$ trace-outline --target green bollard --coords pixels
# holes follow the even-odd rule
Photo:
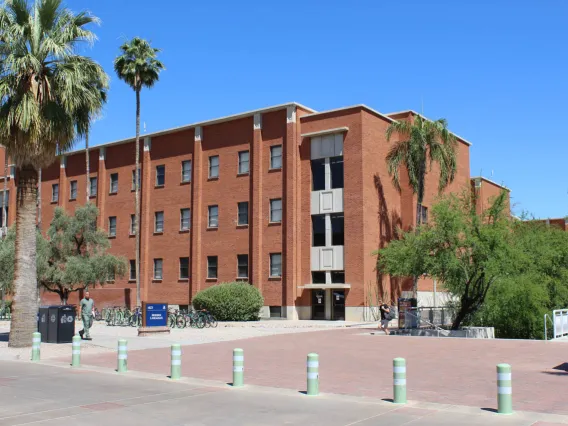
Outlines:
[[[176,380],[181,378],[181,344],[171,344],[171,371],[170,378]]]
[[[75,335],[72,339],[72,367],[80,367],[80,363],[81,343],[81,338],[79,335]]]
[[[511,368],[510,364],[497,364],[497,376],[498,398],[498,414],[502,414],[507,415],[513,414],[512,403],[512,391]]]
[[[117,367],[117,372],[119,373],[123,373],[127,372],[127,340],[121,338],[118,342],[118,346]]]
[[[41,338],[41,334],[38,332],[34,332],[32,335],[32,348],[31,361],[35,362],[40,361],[40,354]]]
[[[406,404],[407,400],[406,389],[406,362],[404,358],[395,358],[393,361],[393,402],[396,404]]]
[[[244,384],[244,353],[243,349],[237,348],[233,350],[233,378],[232,387],[242,387]]]
[[[319,358],[318,354],[314,353],[310,353],[307,357],[307,395],[311,396],[315,396],[319,395]]]

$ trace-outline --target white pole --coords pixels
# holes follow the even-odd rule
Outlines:
[[[435,278],[433,281],[433,306],[436,307],[437,307],[437,284]]]

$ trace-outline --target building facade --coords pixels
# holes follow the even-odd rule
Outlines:
[[[364,105],[319,112],[294,102],[145,135],[141,144],[141,214],[140,227],[141,263],[141,297],[143,301],[187,305],[198,291],[221,282],[246,281],[259,288],[265,300],[262,316],[278,316],[294,319],[365,319],[378,298],[393,302],[411,289],[411,280],[397,280],[377,273],[374,251],[387,245],[399,228],[410,229],[416,220],[416,202],[405,173],[401,172],[402,190],[396,191],[387,172],[385,160],[391,144],[386,141],[385,131],[394,120],[412,120],[417,114],[412,111],[384,115]],[[98,226],[108,232],[112,247],[110,252],[128,259],[129,274],[90,291],[99,306],[135,305],[135,248],[134,193],[135,143],[130,139],[89,148],[90,172],[87,181],[84,150],[68,153],[41,174],[39,211],[40,227],[45,233],[58,205],[71,212],[86,202],[86,186],[90,188],[89,201],[96,204],[100,212]],[[474,189],[477,181],[470,178],[469,155],[470,143],[458,137],[458,173],[445,192],[457,192]],[[427,209],[437,198],[438,171],[435,166],[427,175],[423,217],[427,219]],[[419,296],[427,306],[436,300],[435,283],[421,279]],[[7,180],[8,200],[8,226],[14,221],[15,189],[12,171]],[[501,187],[484,179],[487,194],[495,194]],[[44,302],[56,301],[57,296],[43,292]]]

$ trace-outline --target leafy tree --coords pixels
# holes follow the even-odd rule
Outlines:
[[[455,318],[451,328],[458,329],[462,323],[471,321],[472,317],[483,305],[489,291],[496,282],[513,274],[517,266],[517,258],[512,241],[511,222],[506,212],[507,200],[506,193],[502,192],[483,215],[477,215],[472,197],[464,194],[461,198],[451,194],[433,206],[430,223],[420,226],[419,232],[409,232],[403,233],[400,240],[393,241],[385,248],[378,251],[378,268],[384,273],[399,277],[428,275],[442,283],[445,289],[457,297]]]
[[[140,236],[139,232],[140,214],[139,187],[140,171],[139,158],[140,148],[139,144],[140,128],[140,94],[143,87],[151,88],[158,81],[160,72],[164,69],[164,65],[156,58],[160,50],[152,47],[149,42],[140,38],[136,37],[120,46],[121,54],[114,60],[114,68],[119,78],[126,82],[135,92],[136,96],[136,122],[135,163],[135,220],[136,226],[135,231],[136,247],[135,251],[136,261],[136,294],[137,306],[141,306],[140,285]]]
[[[26,0],[6,0],[0,7],[0,60],[2,71],[0,78],[0,144],[6,148],[6,153],[17,167],[17,210],[16,214],[14,302],[9,345],[13,347],[31,346],[30,334],[37,328],[36,319],[38,301],[35,234],[38,170],[51,164],[58,155],[71,148],[77,137],[77,110],[91,105],[98,106],[100,93],[89,83],[103,79],[104,71],[96,62],[77,53],[83,42],[92,43],[96,37],[87,27],[99,20],[85,12],[74,13],[62,6],[61,0],[37,0],[30,6]]]
[[[447,129],[447,121],[443,119],[431,121],[417,114],[413,121],[395,121],[387,128],[386,137],[389,143],[393,135],[397,135],[399,139],[391,148],[386,158],[388,172],[395,187],[400,191],[400,168],[404,167],[407,173],[411,189],[417,197],[416,228],[420,226],[422,216],[421,212],[425,191],[425,179],[429,162],[430,170],[433,163],[438,163],[440,171],[438,190],[442,191],[454,180],[457,168],[456,151],[457,142],[455,136]],[[413,289],[414,297],[417,297],[417,285],[418,277],[414,275]]]
[[[77,208],[74,216],[70,216],[61,208],[56,208],[54,217],[47,232],[47,239],[38,231],[36,235],[37,241],[37,280],[40,286],[46,290],[58,294],[63,304],[67,303],[69,294],[98,284],[103,285],[109,280],[116,276],[123,277],[126,272],[126,261],[106,252],[110,245],[108,238],[105,232],[95,227],[98,211],[97,207],[89,203],[85,206]],[[8,293],[13,290],[11,284],[14,272],[15,230],[11,228],[6,239],[0,243],[0,284]]]

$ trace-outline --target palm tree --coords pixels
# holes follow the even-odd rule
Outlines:
[[[160,50],[152,47],[149,42],[140,38],[136,37],[120,46],[121,54],[114,60],[114,68],[119,78],[126,82],[135,92],[136,96],[136,122],[135,163],[135,214],[136,264],[136,296],[137,306],[141,306],[140,285],[140,236],[139,232],[140,216],[139,186],[140,160],[139,156],[140,148],[139,144],[140,134],[140,93],[143,87],[151,88],[158,81],[160,72],[165,69],[163,64],[156,58]]]
[[[77,111],[86,105],[98,105],[97,93],[88,84],[104,73],[102,67],[90,59],[76,53],[82,42],[92,43],[96,37],[86,26],[99,20],[85,12],[75,14],[61,5],[61,0],[37,0],[30,6],[26,0],[6,0],[0,7],[0,61],[2,72],[0,76],[0,143],[6,147],[6,153],[17,168],[16,179],[17,189],[15,275],[13,309],[9,345],[13,347],[31,346],[31,336],[37,326],[38,290],[36,272],[36,205],[38,189],[38,170],[48,166],[55,161],[56,155],[66,152],[72,147],[77,137]]]
[[[396,121],[390,124],[386,132],[386,138],[389,142],[394,134],[398,135],[399,139],[390,149],[386,158],[388,172],[392,179],[393,184],[400,192],[400,168],[404,166],[407,172],[410,186],[413,192],[417,196],[416,219],[417,230],[422,221],[422,207],[425,191],[425,179],[428,167],[434,163],[438,163],[440,171],[438,187],[438,191],[442,192],[455,178],[457,163],[456,155],[457,141],[455,137],[447,128],[447,121],[443,119],[431,121],[417,114],[413,122],[407,121]],[[418,277],[414,277],[413,284],[414,297],[417,298],[417,285]]]

